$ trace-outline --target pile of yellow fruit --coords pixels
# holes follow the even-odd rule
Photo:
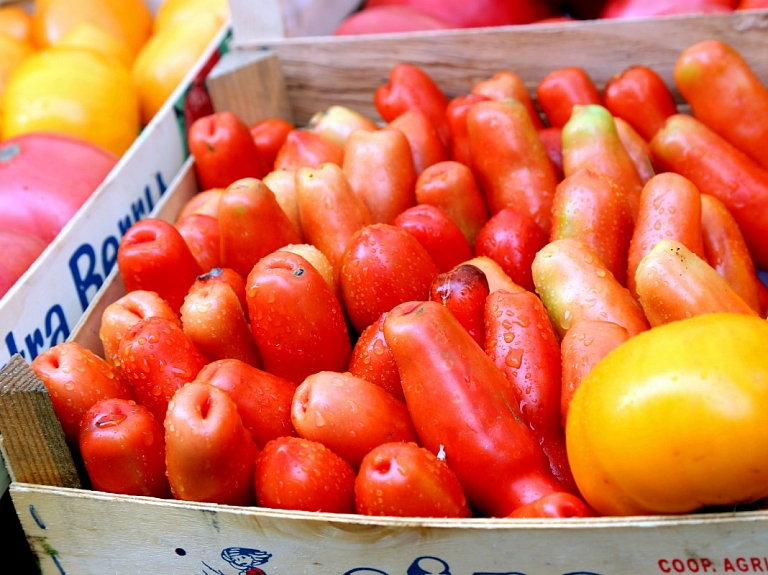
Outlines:
[[[56,132],[82,138],[122,156],[199,58],[229,16],[228,0],[162,0],[154,13],[146,0],[35,0],[34,2],[0,3],[0,140],[31,132]]]

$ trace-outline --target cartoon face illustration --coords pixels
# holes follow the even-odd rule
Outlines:
[[[237,569],[239,573],[246,575],[262,575],[264,572],[256,566],[266,564],[272,556],[270,553],[256,549],[236,547],[230,547],[222,551],[221,557],[231,565]]]

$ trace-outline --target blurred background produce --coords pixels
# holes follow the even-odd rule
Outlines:
[[[100,184],[190,70],[229,17],[228,0],[37,0],[0,3],[0,195],[3,199],[0,218],[4,244],[14,248],[5,252],[0,271],[0,294],[1,298],[50,242]],[[31,234],[44,243],[29,241],[9,241],[12,233]],[[83,161],[85,150],[95,162]]]

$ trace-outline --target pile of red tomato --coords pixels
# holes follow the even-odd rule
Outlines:
[[[692,113],[680,113],[669,89],[650,67],[631,66],[598,90],[583,68],[557,69],[540,81],[533,99],[516,73],[505,70],[472,86],[468,93],[448,98],[422,68],[400,63],[373,96],[382,125],[340,106],[321,111],[303,128],[273,117],[249,127],[228,111],[210,115],[193,124],[188,134],[201,189],[172,223],[152,218],[139,221],[123,236],[116,258],[127,294],[105,309],[100,327],[103,359],[71,342],[39,355],[31,365],[47,385],[69,444],[81,454],[95,490],[261,507],[400,516],[583,517],[597,513],[571,471],[564,433],[570,402],[585,374],[613,349],[648,329],[709,311],[766,317],[768,293],[755,268],[768,268],[768,92],[737,52],[718,41],[703,41],[681,53],[674,78]]]

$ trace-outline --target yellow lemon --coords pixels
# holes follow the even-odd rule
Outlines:
[[[213,39],[223,23],[219,17],[211,14],[200,15],[182,20],[178,24],[163,29],[152,35],[135,60],[132,70],[134,80],[138,90],[141,112],[141,119],[144,124],[149,122],[188,73]]]
[[[36,131],[48,131],[72,135],[101,146],[118,155],[123,154],[137,137],[140,128],[137,92],[127,69],[116,61],[92,50],[67,47],[53,47],[33,53],[16,68],[6,88],[2,126],[4,138]]]

